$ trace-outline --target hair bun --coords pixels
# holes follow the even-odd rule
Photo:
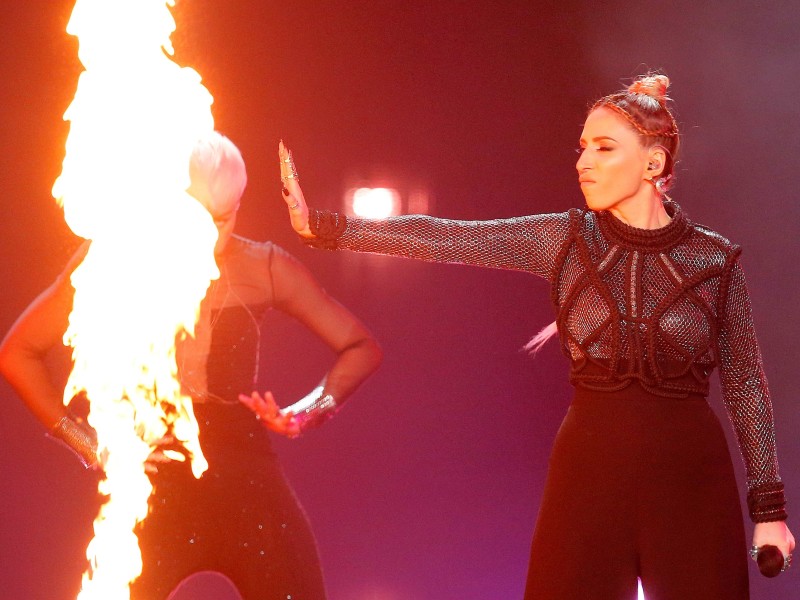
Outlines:
[[[659,74],[657,75],[650,75],[641,77],[632,83],[628,89],[629,93],[647,95],[661,102],[668,100],[667,91],[670,82],[668,77],[664,75]]]

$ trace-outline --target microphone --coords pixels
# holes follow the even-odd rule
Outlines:
[[[775,545],[764,545],[759,548],[756,557],[756,561],[761,574],[766,577],[771,578],[780,574],[784,569],[784,557],[781,551]]]

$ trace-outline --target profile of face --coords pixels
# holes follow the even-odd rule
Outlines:
[[[651,198],[655,192],[650,179],[659,176],[665,163],[665,151],[659,146],[647,147],[643,145],[641,135],[620,115],[611,109],[601,106],[588,113],[580,139],[580,156],[576,164],[580,186],[588,207],[596,211],[611,210],[623,210],[633,204]]]

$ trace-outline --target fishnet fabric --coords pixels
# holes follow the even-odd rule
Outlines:
[[[270,242],[256,242],[234,235],[217,258],[221,276],[212,283],[201,307],[201,314],[194,336],[187,337],[179,347],[177,358],[183,389],[197,401],[240,405],[238,394],[252,392],[259,379],[259,355],[265,316],[269,310],[276,309],[292,317],[311,331],[332,339],[345,339],[353,323],[332,311],[328,294],[300,262],[280,247]],[[335,361],[325,377],[325,390],[343,404],[373,368],[360,357],[344,352]]]
[[[781,480],[778,473],[771,401],[753,326],[750,301],[739,260],[740,249],[710,230],[688,221],[676,203],[666,202],[671,224],[658,230],[639,230],[626,225],[606,212],[573,209],[567,212],[484,221],[460,221],[413,215],[374,221],[312,211],[311,230],[322,238],[311,245],[393,255],[429,261],[524,271],[549,280],[562,347],[571,362],[570,379],[573,384],[599,390],[619,390],[636,381],[651,393],[666,397],[685,397],[692,394],[708,395],[710,373],[719,366],[725,407],[732,422],[745,463],[751,516],[755,521],[785,519]]]

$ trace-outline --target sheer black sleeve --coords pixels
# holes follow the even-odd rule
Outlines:
[[[305,241],[314,246],[331,249],[343,249],[399,256],[435,262],[464,264],[485,267],[525,271],[538,275],[552,281],[555,276],[556,259],[569,234],[570,226],[569,213],[556,213],[483,221],[466,221],[437,218],[424,215],[410,215],[377,220],[368,220],[312,210],[308,225],[317,238]]]
[[[773,413],[767,381],[753,324],[751,306],[743,271],[738,261],[732,265],[727,285],[727,292],[723,297],[724,304],[720,313],[721,323],[719,339],[720,373],[724,403],[736,434],[746,469],[748,492],[748,506],[751,518],[755,523],[787,519],[783,486],[778,471]]]
[[[374,339],[362,322],[324,290],[304,265],[279,247],[273,245],[270,260],[270,274],[273,287],[274,307],[295,318],[303,324],[334,352],[335,358],[329,371],[323,380],[324,392],[333,395],[340,406],[376,369],[381,361],[381,351]]]

